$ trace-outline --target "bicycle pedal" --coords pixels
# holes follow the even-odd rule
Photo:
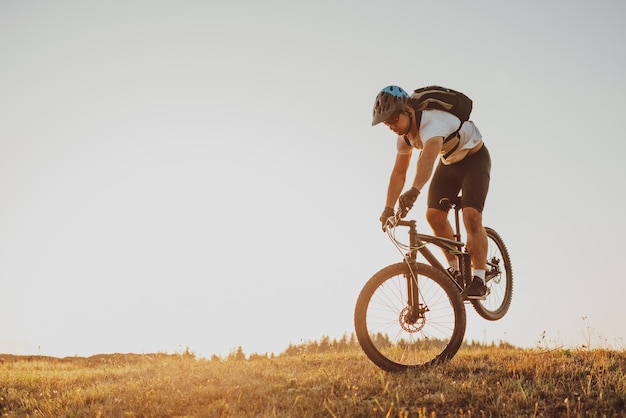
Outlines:
[[[466,289],[462,292],[462,296],[464,301],[482,300],[486,300],[487,298],[490,294],[490,290],[491,289],[487,288],[485,295],[481,296],[472,296],[468,295],[465,293]]]
[[[468,301],[479,300],[485,300],[487,299],[487,295],[483,295],[485,296],[464,296],[466,297]]]

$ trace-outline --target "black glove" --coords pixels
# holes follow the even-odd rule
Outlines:
[[[385,207],[379,219],[381,222],[383,231],[387,230],[386,229],[387,222],[389,218],[394,216],[394,209],[390,207]]]
[[[420,192],[417,188],[413,187],[399,197],[399,209],[402,217],[404,217],[412,207],[418,196]]]

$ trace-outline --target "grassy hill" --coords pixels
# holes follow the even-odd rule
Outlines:
[[[58,359],[49,357],[0,355],[0,417],[42,416],[47,417],[220,417],[315,417],[319,416],[338,417],[366,416],[395,417],[458,416],[626,416],[626,357],[624,351],[604,350],[560,350],[519,349],[508,346],[464,346],[450,362],[425,371],[389,375],[374,366],[352,342],[323,341],[290,347],[280,355],[246,355],[238,349],[225,358],[202,359],[187,351],[179,354],[118,354]]]

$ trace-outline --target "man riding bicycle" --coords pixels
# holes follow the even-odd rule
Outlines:
[[[448,218],[449,205],[441,200],[452,199],[462,192],[461,204],[464,224],[467,232],[467,249],[470,254],[473,270],[473,280],[463,293],[470,299],[484,299],[487,293],[485,278],[487,251],[487,236],[482,223],[482,213],[489,187],[491,163],[490,156],[477,127],[470,121],[463,122],[453,114],[440,110],[415,110],[416,102],[401,87],[390,85],[380,91],[374,104],[372,126],[382,122],[396,134],[397,155],[390,178],[384,211],[380,217],[384,230],[389,218],[394,215],[394,207],[397,201],[401,213],[406,214],[412,207],[423,187],[432,176],[428,194],[426,218],[436,236],[453,239],[453,230]],[[410,188],[401,195],[414,147],[420,150],[416,168],[416,173]],[[454,256],[446,253],[450,271],[455,277],[459,272],[458,259]],[[438,156],[439,161],[433,175],[433,166]],[[421,112],[421,118],[416,117]]]

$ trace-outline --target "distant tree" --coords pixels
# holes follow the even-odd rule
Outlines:
[[[319,344],[317,351],[319,353],[325,353],[330,351],[331,349],[330,338],[327,336],[323,336],[321,341]]]
[[[181,353],[181,357],[189,359],[194,359],[196,358],[196,354],[193,352],[189,350],[191,349],[187,346],[185,349],[185,351]]]
[[[299,355],[303,353],[325,353],[330,352],[337,353],[360,348],[359,344],[354,333],[351,333],[350,336],[344,334],[341,339],[331,339],[327,336],[322,336],[321,341],[310,341],[304,342],[296,346],[290,343],[287,349],[279,355],[282,356],[292,356]],[[380,334],[376,336],[377,341],[388,345],[389,343],[388,336]]]
[[[290,343],[288,347],[282,354],[282,355],[287,356],[294,356],[298,355],[302,351],[301,348]]]
[[[342,337],[337,344],[337,347],[338,351],[344,352],[348,350],[349,348],[348,340],[347,335],[345,332]]]
[[[262,355],[261,354],[253,353],[254,354],[250,354],[248,359],[249,361],[260,360],[267,360],[268,358],[268,354],[266,353]]]
[[[239,346],[236,351],[231,351],[229,354],[227,359],[230,361],[245,361],[246,357],[241,346]]]
[[[347,348],[350,350],[356,349],[360,349],[360,346],[357,339],[355,334],[353,333],[352,332],[347,340]]]
[[[317,341],[311,341],[306,344],[306,352],[311,353],[315,353],[319,352],[319,345]]]

